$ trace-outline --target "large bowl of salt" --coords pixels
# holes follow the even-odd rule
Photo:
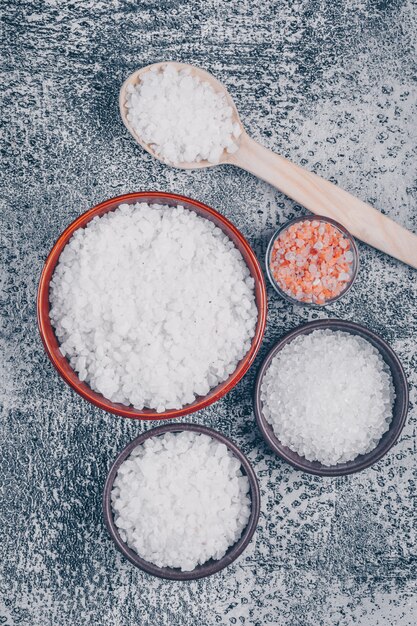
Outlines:
[[[245,374],[253,362],[261,344],[266,324],[267,300],[264,278],[258,261],[248,242],[234,225],[217,211],[202,203],[180,195],[157,192],[139,192],[124,195],[103,202],[81,215],[61,234],[46,260],[39,283],[37,304],[38,324],[42,341],[50,360],[66,383],[86,400],[107,411],[124,417],[146,420],[175,418],[203,409],[229,392]]]

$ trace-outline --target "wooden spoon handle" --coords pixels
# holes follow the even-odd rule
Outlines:
[[[244,133],[241,139],[239,150],[229,158],[230,162],[252,173],[271,184],[291,198],[314,213],[335,219],[344,226],[355,236],[367,243],[417,269],[417,236],[382,214],[377,210],[333,184],[265,148]]]

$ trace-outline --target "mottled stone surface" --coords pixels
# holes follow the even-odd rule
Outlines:
[[[252,370],[228,397],[189,419],[215,427],[234,439],[252,460],[262,488],[262,513],[255,541],[235,564],[210,579],[181,584],[154,579],[134,568],[117,553],[103,526],[100,497],[108,468],[117,451],[149,425],[114,417],[90,406],[63,384],[46,358],[37,333],[35,310],[36,287],[46,254],[64,227],[75,217],[99,201],[132,190],[162,190],[183,193],[209,203],[235,222],[262,258],[269,236],[276,225],[302,211],[291,200],[245,172],[226,166],[192,173],[167,168],[146,155],[123,128],[118,112],[118,90],[125,77],[136,68],[161,59],[185,60],[210,70],[230,88],[249,132],[258,140],[369,201],[407,227],[417,230],[415,165],[416,161],[416,4],[411,0],[279,0],[268,2],[201,0],[120,1],[12,0],[3,4],[5,28],[1,46],[4,81],[5,148],[1,243],[4,268],[1,277],[2,338],[1,357],[0,625],[5,626],[192,626],[236,625],[339,626],[410,626],[416,622],[416,532],[417,272],[361,244],[362,264],[356,286],[344,300],[319,314],[362,322],[388,339],[403,361],[411,386],[411,410],[400,441],[380,463],[356,476],[326,480],[299,473],[271,454],[258,433],[250,403],[255,372],[264,354],[283,332],[318,315],[283,303],[269,289],[270,309],[264,346]]]

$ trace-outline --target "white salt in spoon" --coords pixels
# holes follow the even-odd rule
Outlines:
[[[232,164],[248,171],[269,183],[312,212],[317,214],[335,219],[349,230],[355,237],[417,269],[417,236],[384,215],[374,208],[335,185],[299,166],[266,148],[251,138],[244,129],[234,102],[224,85],[207,72],[191,65],[174,62],[169,62],[177,70],[189,69],[192,74],[211,84],[215,91],[224,93],[233,111],[233,121],[238,123],[243,132],[236,141],[239,149],[233,154],[229,154],[225,149],[218,164]],[[169,63],[163,62],[141,68],[128,77],[121,88],[119,102],[123,122],[138,143],[153,156],[169,165],[185,169],[194,169],[214,166],[209,161],[169,163],[156,154],[152,148],[139,137],[127,118],[128,110],[126,105],[128,85],[138,85],[142,75],[150,70],[165,67]]]

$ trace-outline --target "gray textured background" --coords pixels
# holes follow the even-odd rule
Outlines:
[[[338,183],[416,231],[416,4],[400,0],[284,0],[272,2],[197,0],[124,1],[12,0],[4,8],[5,29],[1,47],[5,84],[4,204],[2,211],[1,246],[5,261],[1,287],[3,318],[1,365],[0,625],[67,626],[203,626],[226,625],[351,626],[407,626],[415,623],[416,560],[416,338],[417,272],[361,244],[362,265],[356,286],[343,301],[319,314],[364,323],[387,339],[403,361],[411,386],[411,411],[400,441],[380,463],[359,475],[338,479],[322,479],[297,472],[270,454],[256,428],[250,399],[255,371],[263,355],[283,332],[318,315],[283,303],[269,289],[270,309],[265,343],[253,369],[228,397],[190,419],[217,428],[233,438],[252,460],[262,488],[262,513],[255,541],[236,563],[211,579],[182,584],[154,579],[137,570],[117,553],[103,526],[100,503],[105,476],[113,457],[129,440],[151,425],[120,419],[92,407],[65,386],[47,360],[38,337],[35,315],[36,288],[43,262],[61,230],[80,213],[104,199],[129,191],[162,190],[187,194],[218,208],[243,231],[261,258],[274,227],[302,210],[268,185],[230,166],[192,173],[170,169],[149,158],[134,142],[120,122],[117,102],[119,86],[132,70],[163,59],[190,61],[211,71],[230,88],[249,132],[262,143]]]

